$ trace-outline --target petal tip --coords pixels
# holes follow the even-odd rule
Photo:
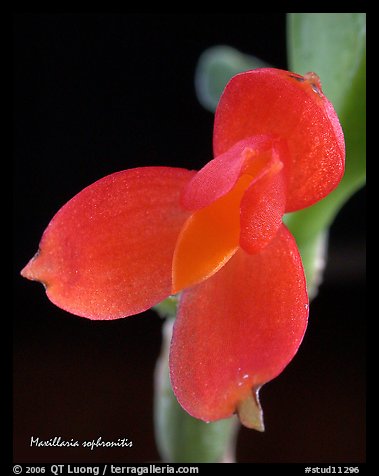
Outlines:
[[[41,281],[39,270],[39,266],[37,262],[38,257],[40,252],[38,251],[29,261],[24,268],[20,271],[20,275],[25,278],[30,280],[37,281]]]
[[[247,398],[239,403],[237,407],[237,411],[241,424],[250,429],[254,429],[261,432],[265,431],[263,416],[263,411],[260,404],[259,397],[259,393],[260,387],[256,387],[253,391]]]

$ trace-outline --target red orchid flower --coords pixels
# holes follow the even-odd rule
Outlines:
[[[56,305],[74,314],[92,319],[117,319],[145,311],[172,294],[181,292],[178,312],[173,334],[170,357],[171,381],[176,397],[185,410],[196,418],[212,421],[228,417],[237,411],[244,425],[263,430],[263,426],[258,399],[258,388],[282,372],[297,351],[306,329],[308,314],[308,300],[302,262],[294,239],[282,222],[283,214],[310,206],[324,197],[336,187],[343,175],[345,150],[343,134],[335,110],[322,92],[318,77],[313,73],[302,76],[281,70],[266,68],[238,74],[228,84],[221,98],[216,112],[214,130],[214,158],[197,173],[179,168],[153,167],[136,168],[112,174],[87,187],[60,209],[44,232],[38,252],[22,271],[23,276],[44,283],[49,299]]]

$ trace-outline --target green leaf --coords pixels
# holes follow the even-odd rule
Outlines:
[[[157,446],[164,462],[176,463],[233,462],[238,425],[238,421],[236,417],[211,423],[206,423],[192,417],[184,411],[178,403],[171,388],[169,376],[168,361],[169,347],[172,333],[173,319],[167,319],[163,328],[163,340],[162,353],[157,363],[155,378],[154,404],[155,432]]]
[[[294,13],[287,16],[287,31],[288,57],[290,68],[295,72],[302,74],[312,71],[316,72],[321,78],[324,93],[332,102],[337,111],[342,111],[345,105],[346,99],[350,94],[350,89],[360,68],[361,60],[365,56],[366,42],[366,13]]]
[[[229,46],[218,45],[205,50],[200,57],[195,72],[195,88],[198,99],[202,106],[212,112],[216,109],[220,97],[227,83],[235,74],[252,69],[269,66],[268,64],[257,58],[243,53]]]
[[[309,288],[315,287],[310,272],[313,260],[317,259],[318,243],[340,209],[353,194],[364,185],[366,177],[366,20],[365,13],[288,13],[288,50],[290,70],[302,74],[312,71],[319,75],[324,92],[334,106],[338,115],[344,132],[346,145],[346,167],[345,174],[338,188],[316,205],[288,215],[285,221],[296,238],[303,260]]]

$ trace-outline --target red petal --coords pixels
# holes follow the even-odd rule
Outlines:
[[[171,294],[172,258],[178,234],[189,214],[179,207],[179,198],[182,190],[194,173],[185,170],[161,167],[147,167],[123,171],[108,176],[87,187],[60,209],[47,228],[41,240],[39,252],[22,271],[23,277],[44,282],[49,299],[58,306],[74,314],[93,319],[114,319],[142,312]]]
[[[186,411],[195,417],[207,421],[211,421],[231,416],[251,394],[251,388],[256,389],[279,374],[291,360],[299,347],[307,325],[308,303],[305,280],[300,257],[292,236],[283,225],[274,240],[259,254],[249,255],[240,249],[221,270],[208,280],[184,292],[181,299],[179,313],[175,324],[170,357],[171,378],[174,391],[180,403]]]
[[[240,225],[240,246],[249,253],[256,253],[262,250],[274,237],[281,225],[286,203],[286,186],[283,171],[283,164],[278,160],[273,159],[266,167],[261,177],[253,182],[244,194],[241,204]]]
[[[257,175],[264,166],[266,162],[270,161],[273,155],[278,155],[278,144],[271,136],[260,136],[250,137],[235,144],[228,150],[206,164],[192,179],[185,188],[182,197],[182,205],[189,210],[197,210],[206,207],[229,192],[234,186],[240,176],[244,173],[253,176]]]
[[[266,134],[276,136],[288,142],[289,158],[284,161],[288,184],[288,191],[286,211],[293,211],[311,205],[324,197],[337,186],[344,172],[344,158],[345,154],[343,133],[337,116],[332,105],[322,93],[319,82],[315,81],[316,75],[301,76],[285,71],[269,68],[265,68],[238,74],[227,84],[216,111],[214,133],[214,152],[216,157],[226,152],[239,141],[255,135]]]

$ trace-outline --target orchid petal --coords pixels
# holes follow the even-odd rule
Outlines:
[[[264,172],[258,180],[253,181],[245,193],[241,203],[240,230],[240,246],[248,253],[256,253],[262,250],[274,237],[281,225],[286,203],[286,185],[282,162],[278,160],[272,160],[266,167]]]
[[[165,298],[171,293],[172,259],[176,241],[182,226],[190,213],[180,208],[179,198],[183,188],[194,174],[186,170],[162,167],[145,167],[118,172],[103,178],[83,190],[60,209],[48,226],[42,238],[39,251],[23,270],[22,275],[30,279],[40,281],[45,285],[48,297],[56,305],[74,314],[92,319],[114,319],[142,312]]]
[[[332,105],[322,92],[320,82],[316,75],[311,73],[304,77],[289,72],[271,68],[262,68],[238,74],[231,79],[224,91],[216,111],[214,130],[214,153],[216,157],[226,152],[235,144],[252,136],[264,134],[279,137],[288,144],[288,156],[283,160],[288,184],[288,191],[286,207],[287,212],[298,210],[313,204],[323,198],[337,186],[343,176],[345,152],[343,133],[337,116]]]
[[[206,164],[190,181],[183,191],[182,199],[182,205],[189,210],[197,210],[206,207],[221,197],[230,192],[242,174],[248,174],[252,177],[257,178],[268,163],[274,158],[280,160],[280,156],[286,153],[283,143],[271,136],[263,135],[246,138],[236,143],[228,150]]]
[[[188,413],[197,418],[207,421],[213,421],[231,416],[239,407],[241,411],[245,408],[244,402],[265,383],[277,376],[293,358],[302,340],[307,325],[308,303],[305,280],[300,257],[293,237],[283,225],[268,246],[261,253],[249,255],[240,249],[222,269],[208,280],[183,292],[174,329],[170,357],[171,382],[178,401]],[[243,417],[245,425],[248,412],[244,411]]]

